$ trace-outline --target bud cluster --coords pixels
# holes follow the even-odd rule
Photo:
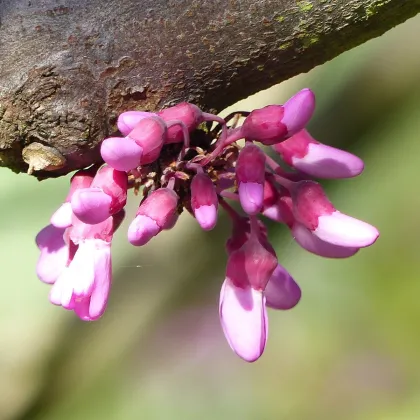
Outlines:
[[[363,160],[347,152],[323,144],[312,138],[305,128],[314,111],[315,99],[312,90],[303,89],[282,105],[272,105],[249,112],[238,113],[224,119],[202,111],[195,105],[182,103],[156,113],[130,111],[120,114],[117,125],[123,137],[109,137],[101,143],[101,154],[105,164],[77,172],[71,180],[69,192],[64,202],[51,218],[50,224],[37,235],[36,242],[41,252],[37,267],[38,278],[51,285],[50,302],[74,311],[82,320],[95,320],[103,314],[108,299],[111,282],[111,242],[113,234],[123,220],[128,188],[137,194],[141,188],[142,198],[135,216],[128,228],[128,241],[135,246],[143,246],[162,231],[173,228],[181,212],[186,209],[204,230],[212,230],[216,226],[219,208],[227,213],[232,222],[232,232],[226,244],[228,258],[225,279],[221,290],[219,312],[224,333],[233,351],[248,362],[256,361],[264,351],[268,330],[267,307],[282,310],[292,309],[301,299],[301,289],[279,261],[269,241],[261,215],[286,225],[297,243],[309,252],[328,258],[345,258],[374,243],[380,233],[373,226],[340,212],[331,204],[320,184],[311,178],[347,178],[359,175],[363,170]],[[283,161],[282,166],[261,148],[261,144],[270,147]],[[238,212],[227,200],[238,201],[243,212]],[[240,114],[245,117],[242,125],[237,127]],[[246,140],[242,148],[238,140]],[[218,125],[211,130],[212,122]],[[234,123],[228,126],[232,116]]]

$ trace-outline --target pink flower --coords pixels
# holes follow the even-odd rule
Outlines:
[[[241,128],[240,135],[249,140],[259,141],[265,145],[272,145],[280,142],[291,136],[304,128],[309,121],[315,109],[315,98],[313,92],[308,89],[303,89],[290,99],[283,105],[270,105],[263,108],[252,111],[245,121]]]
[[[334,179],[355,177],[363,171],[364,167],[363,161],[356,156],[350,153],[318,142],[304,129],[283,142],[273,145],[273,149],[280,154],[282,158],[286,163],[302,172],[318,178],[330,178]]]
[[[115,169],[121,171],[129,171],[136,168],[140,165],[144,165],[154,162],[159,156],[166,137],[167,129],[164,121],[160,118],[156,116],[151,116],[147,118],[140,118],[138,122],[125,138],[112,137],[104,140],[101,146],[101,155],[105,162]]]
[[[36,272],[39,279],[48,284],[53,284],[64,270],[69,258],[69,248],[64,239],[65,229],[58,228],[50,224],[40,231],[36,237],[36,243],[41,252],[37,263]]]
[[[127,111],[120,114],[118,118],[117,125],[118,129],[123,136],[127,136],[142,119],[148,118],[152,116],[157,116],[156,113],[141,111]]]
[[[359,248],[370,246],[375,242],[379,235],[378,229],[369,224],[337,211],[327,197],[319,184],[313,181],[302,181],[296,184],[292,192],[293,200],[293,214],[297,222],[301,223],[305,227],[321,240],[330,244],[344,247]]]
[[[229,345],[238,356],[249,362],[257,360],[265,349],[268,333],[267,309],[287,310],[297,306],[302,294],[299,285],[278,261],[276,251],[269,241],[267,229],[258,217],[262,215],[287,226],[296,242],[305,250],[323,257],[346,258],[375,242],[379,234],[375,227],[338,211],[326,196],[321,186],[309,177],[340,178],[356,176],[363,171],[363,161],[350,153],[321,144],[311,137],[305,128],[314,111],[315,97],[310,89],[303,89],[282,105],[272,105],[249,112],[233,113],[224,119],[202,111],[197,106],[185,102],[158,112],[126,111],[119,116],[117,126],[125,138],[107,138],[101,144],[101,154],[107,165],[79,172],[72,178],[70,190],[64,203],[51,218],[51,223],[38,234],[36,241],[40,251],[36,272],[42,281],[51,284],[50,302],[73,311],[83,320],[91,321],[99,318],[105,311],[112,281],[111,244],[113,234],[123,220],[128,188],[141,195],[141,203],[128,229],[128,240],[132,245],[143,246],[161,232],[173,228],[184,208],[193,215],[204,230],[212,230],[216,225],[219,205],[232,220],[232,234],[225,244],[228,256],[225,278],[220,295],[219,313],[222,327]],[[282,163],[265,154],[256,142],[272,146],[277,151]],[[239,201],[244,212],[238,213],[227,200]],[[244,148],[235,142],[245,138]],[[200,126],[204,122],[217,123],[212,125]],[[241,116],[246,118],[240,126]]]
[[[251,143],[247,143],[245,147],[241,151],[238,158],[236,169],[236,176],[238,184],[239,196],[240,202],[242,207],[248,214],[253,215],[257,214],[261,209],[263,205],[265,173],[265,155],[260,148]]]
[[[191,133],[202,123],[206,121],[215,121],[225,126],[225,122],[222,118],[212,114],[204,112],[195,105],[185,102],[181,103],[165,109],[159,112],[158,114],[165,122],[169,123],[175,121],[180,121],[185,125],[189,133]],[[185,141],[185,133],[183,133],[181,125],[176,124],[171,126],[168,130],[166,138],[166,143],[179,143]]]
[[[214,228],[217,222],[217,218],[218,200],[215,187],[209,176],[203,173],[197,173],[194,177],[191,183],[191,205],[194,215],[201,227],[205,230],[210,230]]]
[[[246,361],[253,362],[257,360],[262,354],[266,346],[268,330],[268,321],[264,295],[262,291],[256,290],[249,286],[243,287],[236,286],[231,280],[227,278],[222,286],[220,297],[219,311],[222,327],[226,338],[233,351],[240,357]]]
[[[53,304],[61,306],[69,310],[73,310],[82,320],[89,321],[95,320],[103,315],[108,301],[112,275],[111,254],[111,240],[116,227],[112,216],[103,222],[95,225],[87,225],[75,219],[69,233],[69,239],[77,248],[70,260],[52,287],[50,293],[50,300]]]
[[[109,166],[103,166],[98,172],[89,188],[85,188],[77,189],[72,196],[71,201],[72,212],[83,222],[89,224],[96,224],[104,221],[111,216],[119,212],[124,208],[127,198],[127,173],[115,170]]]
[[[164,229],[171,225],[175,216],[178,202],[178,196],[174,191],[168,188],[160,188],[150,194],[140,206],[137,212],[136,217],[130,225],[128,231],[128,239],[130,243],[136,246],[143,246]]]

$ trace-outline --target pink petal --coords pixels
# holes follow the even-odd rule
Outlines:
[[[312,116],[315,109],[315,94],[309,89],[303,89],[296,94],[284,104],[284,115],[281,122],[286,125],[289,137],[291,136],[304,128]]]
[[[104,241],[97,241],[95,244],[94,263],[95,275],[94,273],[95,279],[94,286],[91,294],[89,308],[89,316],[92,321],[102,316],[105,310],[108,300],[112,276],[111,255],[111,244]]]
[[[78,190],[73,194],[71,202],[72,209],[77,218],[84,223],[94,225],[105,221],[110,215],[110,208],[112,201],[112,197],[107,194],[100,188],[87,188]]]
[[[51,284],[55,282],[65,268],[69,255],[69,250],[63,238],[64,230],[55,227],[51,225],[48,225],[36,236],[36,242],[41,251],[41,253],[37,263],[36,270],[37,275],[40,280],[46,283]]]
[[[356,247],[350,247],[338,246],[322,240],[300,223],[295,223],[292,229],[292,233],[297,243],[303,248],[310,252],[323,257],[330,258],[347,258],[356,254],[360,248]]]
[[[140,164],[140,160],[143,154],[143,148],[140,146],[133,140],[129,138],[106,138],[101,145],[101,156],[108,165],[117,170],[127,172],[139,166]]]
[[[121,113],[118,119],[117,124],[118,130],[124,135],[122,136],[127,136],[133,129],[142,119],[147,118],[153,116],[157,116],[157,114],[149,112],[143,111],[128,111]]]
[[[359,157],[340,149],[317,143],[310,143],[308,146],[308,150],[306,155],[302,157],[292,157],[292,165],[297,169],[310,175],[315,177],[328,179],[347,178],[354,177],[360,174],[364,168],[364,163]]]
[[[319,216],[318,225],[314,232],[317,237],[324,241],[335,245],[347,247],[355,247],[360,248],[370,246],[375,242],[379,235],[378,230],[373,226],[365,222],[339,212],[335,210],[332,214]]]
[[[194,214],[200,226],[205,230],[212,230],[215,226],[217,222],[217,210],[216,206],[212,205],[203,205],[193,210]]]
[[[233,351],[240,357],[246,361],[251,362],[257,360],[262,354],[266,344],[268,328],[268,323],[265,305],[265,299],[262,292],[257,291],[249,287],[245,289],[239,288],[233,285],[229,280],[225,280],[221,290],[219,311],[222,327],[227,340]]]
[[[73,214],[70,202],[65,202],[60,206],[52,216],[50,220],[50,223],[55,226],[55,227],[64,229],[72,225],[72,218]]]
[[[138,215],[132,222],[129,227],[128,232],[128,239],[130,243],[136,246],[140,246],[144,245],[148,242],[162,230],[155,221],[149,217],[144,215]]]
[[[75,255],[69,266],[61,275],[57,281],[57,287],[58,291],[51,292],[50,299],[53,303],[59,304],[67,309],[73,309],[74,305],[74,300],[89,297],[93,289],[95,277],[94,262],[94,258],[96,243],[101,240],[95,239],[91,239],[80,243]],[[57,301],[60,294],[60,302]]]
[[[301,297],[301,290],[297,284],[284,267],[279,264],[275,270],[266,287],[264,293],[266,300],[266,305],[274,309],[288,310],[297,305]]]
[[[93,321],[89,314],[90,298],[84,298],[86,299],[81,299],[75,302],[74,307],[74,311],[77,316],[83,321]]]
[[[257,214],[261,209],[263,204],[264,192],[264,188],[263,184],[252,182],[241,182],[239,185],[239,196],[241,205],[245,212],[251,215]]]

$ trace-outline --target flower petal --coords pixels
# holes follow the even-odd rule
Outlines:
[[[355,247],[360,248],[370,246],[375,242],[379,235],[378,230],[373,226],[367,223],[342,213],[335,211],[331,214],[321,215],[318,220],[318,225],[314,232],[315,235],[320,239],[335,245],[347,247]]]
[[[288,310],[297,305],[301,297],[301,290],[298,285],[284,267],[283,268],[279,263],[277,267],[274,271],[268,283],[264,292],[266,299],[266,305],[274,309]]]
[[[360,248],[357,247],[347,247],[335,245],[331,243],[323,241],[312,232],[301,224],[299,223],[294,223],[292,230],[293,237],[300,246],[310,252],[317,255],[328,258],[347,258],[356,254]]]
[[[225,280],[221,290],[219,311],[222,327],[227,340],[233,351],[240,357],[246,361],[253,362],[257,360],[262,354],[266,344],[268,328],[268,323],[265,305],[265,299],[262,292],[254,290],[250,286],[244,289],[235,286],[229,280]]]

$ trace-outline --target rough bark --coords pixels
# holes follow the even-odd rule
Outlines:
[[[367,40],[381,34],[420,11],[420,0],[316,0],[312,1],[276,0],[2,0],[0,7],[0,164],[16,171],[27,171],[29,161],[36,176],[43,177],[57,176],[98,161],[98,143],[115,129],[116,115],[123,110],[132,109],[154,110],[185,99],[208,109],[220,110],[233,102],[314,67]]]

